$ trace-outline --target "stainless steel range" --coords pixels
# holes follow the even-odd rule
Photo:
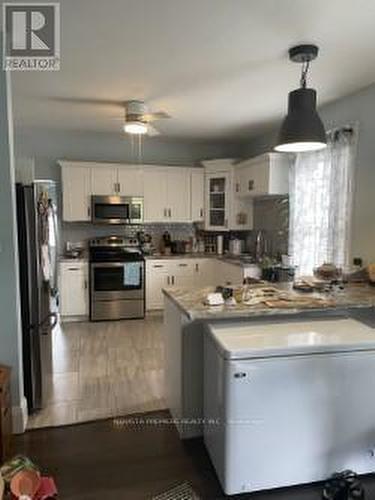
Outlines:
[[[137,239],[112,236],[111,237],[99,238],[90,241],[90,317],[91,321],[126,319],[133,318],[143,318],[145,313],[145,272],[144,259]]]

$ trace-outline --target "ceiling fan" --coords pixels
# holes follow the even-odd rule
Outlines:
[[[162,111],[150,113],[144,101],[136,100],[124,101],[125,119],[123,127],[125,133],[136,135],[143,135],[147,134],[151,136],[159,135],[159,132],[151,123],[158,120],[171,118],[168,113]]]
[[[123,121],[123,128],[125,133],[133,135],[147,135],[151,136],[158,135],[161,133],[150,123],[163,119],[168,119],[172,117],[164,111],[150,112],[144,101],[140,100],[134,100],[120,101],[104,99],[81,98],[63,97],[51,97],[50,99],[54,101],[78,105],[93,106],[115,107],[123,110],[122,116],[111,117],[114,119]]]

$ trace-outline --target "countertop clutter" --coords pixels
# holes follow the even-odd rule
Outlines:
[[[306,311],[324,311],[341,312],[346,309],[357,308],[370,308],[375,306],[375,287],[363,284],[351,284],[341,288],[336,287],[330,292],[308,294],[294,290],[291,283],[277,283],[271,287],[262,285],[247,285],[243,287],[238,287],[234,292],[235,297],[248,295],[248,300],[228,300],[223,305],[209,306],[206,301],[208,294],[215,292],[215,287],[209,287],[197,290],[191,290],[171,288],[164,289],[164,293],[178,306],[181,311],[191,319],[197,319],[249,317],[256,317],[276,315],[291,315]]]

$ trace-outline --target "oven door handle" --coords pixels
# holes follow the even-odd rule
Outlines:
[[[129,263],[139,263],[143,268],[144,262],[143,260],[130,260],[132,261],[116,262],[111,262],[91,263],[91,267],[94,268],[106,268],[125,267],[123,266]]]

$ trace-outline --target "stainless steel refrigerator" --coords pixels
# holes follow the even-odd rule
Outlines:
[[[36,181],[30,185],[16,184],[17,218],[19,257],[21,308],[23,351],[24,388],[30,414],[42,408],[45,397],[46,384],[52,365],[52,330],[57,321],[57,314],[56,310],[58,297],[57,280],[57,271],[58,233],[56,184],[52,181]]]

